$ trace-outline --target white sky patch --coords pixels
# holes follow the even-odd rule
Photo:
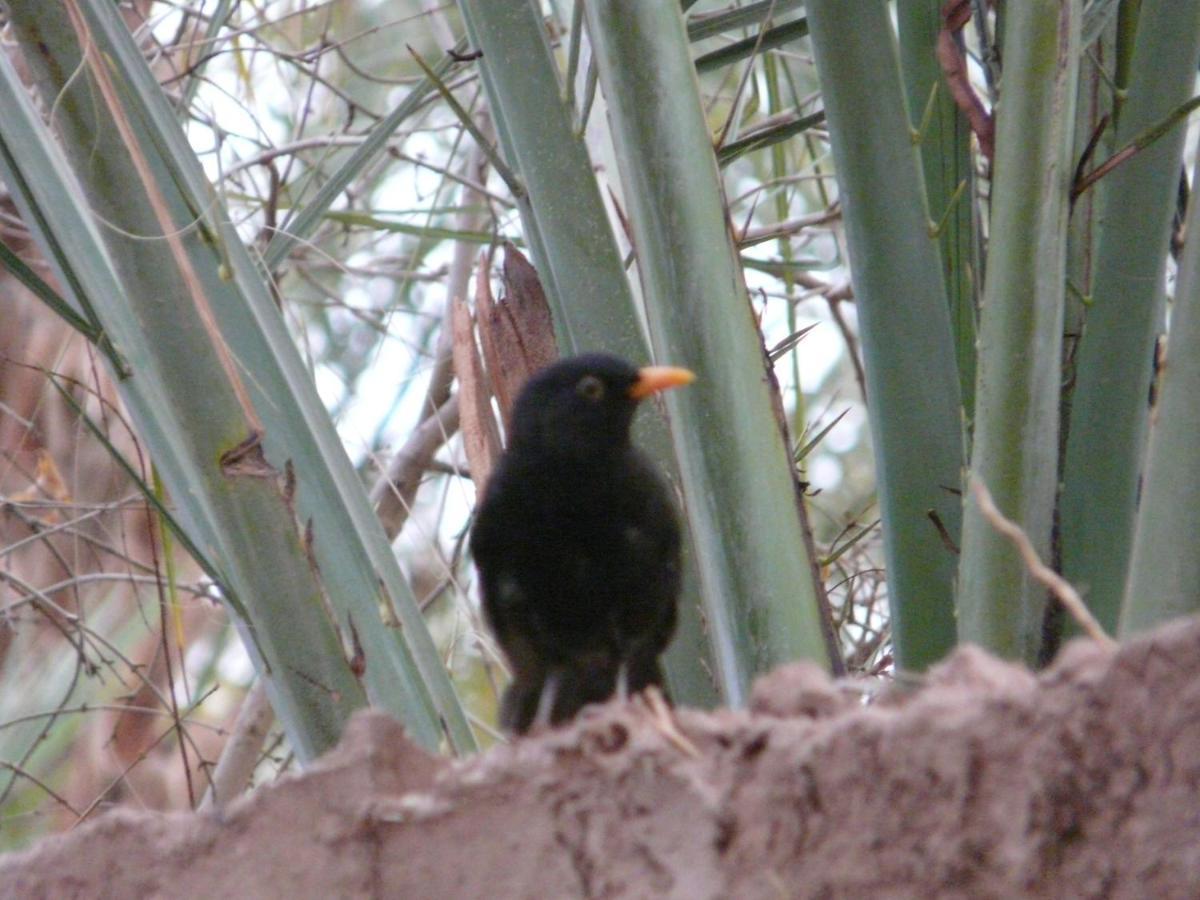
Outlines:
[[[344,398],[346,391],[346,387],[340,375],[328,366],[320,363],[316,368],[314,374],[315,385],[323,405],[328,409],[335,408]]]
[[[807,479],[813,487],[825,490],[836,488],[841,482],[843,475],[843,468],[838,458],[826,453],[822,453],[811,459],[806,470]]]
[[[221,681],[244,685],[250,684],[255,676],[254,667],[241,640],[231,640],[227,644],[217,663],[218,676]]]
[[[800,342],[794,350],[798,363],[801,384],[806,393],[811,393],[825,380],[844,352],[844,343],[823,299],[815,298],[799,302],[794,318],[796,330],[816,325]],[[774,277],[752,269],[745,269],[745,275],[753,309],[762,316],[762,329],[769,349],[790,334],[788,319],[788,301],[772,295],[765,300],[762,291],[778,291],[781,283]],[[783,356],[775,366],[775,372],[785,397],[794,389],[792,364],[789,356]],[[834,282],[840,277],[840,268],[822,275]]]
[[[850,404],[846,413],[839,423],[826,435],[821,444],[822,448],[832,453],[839,454],[848,452],[857,446],[860,442],[862,429],[866,422],[865,410],[859,404]],[[839,407],[835,406],[832,411],[834,415],[839,415],[846,406]]]
[[[796,350],[800,372],[801,383],[807,393],[811,393],[814,388],[825,380],[844,352],[842,339],[831,322],[822,318],[816,328],[802,339]],[[809,319],[799,319],[797,325],[804,327],[814,321]]]

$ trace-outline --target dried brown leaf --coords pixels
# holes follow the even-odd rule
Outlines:
[[[555,361],[558,357],[551,314],[538,274],[530,262],[509,242],[504,245],[505,256],[502,275],[506,293],[498,303],[493,299],[487,275],[489,257],[483,257],[477,277],[476,299],[480,338],[492,385],[505,427],[509,425],[513,403],[525,381],[535,372]]]
[[[463,298],[454,298],[452,302],[453,359],[459,386],[460,425],[471,474],[477,490],[481,495],[501,452],[500,438],[491,408],[490,397],[484,377],[482,363],[475,342],[471,315]]]

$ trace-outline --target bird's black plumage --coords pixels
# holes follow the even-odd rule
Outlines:
[[[689,382],[693,376],[684,370],[659,367],[640,369],[610,355],[590,354],[562,360],[533,375],[514,405],[507,450],[487,486],[474,526],[470,546],[481,577],[484,615],[512,668],[513,680],[501,705],[501,726],[522,734],[540,717],[552,724],[570,719],[583,705],[612,697],[622,680],[630,693],[663,682],[658,659],[674,632],[680,580],[680,530],[670,491],[650,461],[630,442],[630,429],[639,401],[650,393]]]

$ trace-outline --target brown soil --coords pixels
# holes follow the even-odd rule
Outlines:
[[[433,898],[674,897],[682,898],[879,897],[1195,898],[1200,892],[1200,622],[1191,620],[1128,645],[1114,655],[1077,642],[1040,677],[965,649],[932,674],[925,688],[866,706],[807,666],[788,666],[758,684],[753,712],[679,712],[673,723],[642,705],[598,707],[567,728],[458,762],[432,758],[406,741],[399,726],[379,713],[357,716],[339,749],[302,775],[287,777],[216,815],[118,812],[0,862],[0,894],[7,897],[378,897]]]

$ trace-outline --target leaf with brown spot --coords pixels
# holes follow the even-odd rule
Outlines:
[[[279,473],[267,462],[262,447],[262,433],[256,430],[234,447],[222,454],[220,461],[222,474],[228,477],[274,477]]]
[[[460,426],[472,477],[478,492],[482,493],[501,452],[501,443],[490,403],[490,397],[484,377],[482,363],[475,342],[473,326],[470,312],[463,298],[453,298],[452,302],[451,319],[454,367],[459,385]]]
[[[357,679],[362,679],[366,671],[366,662],[365,653],[353,616],[349,616],[348,621],[351,634],[353,652],[348,661],[351,670]]]

